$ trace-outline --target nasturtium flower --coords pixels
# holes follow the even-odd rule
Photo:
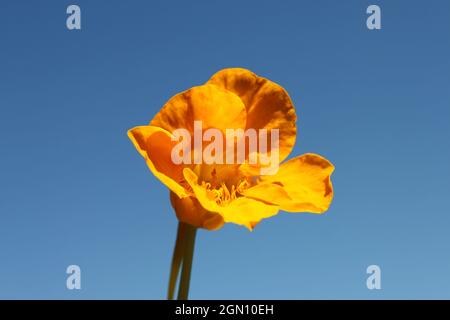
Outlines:
[[[151,172],[170,189],[170,200],[179,220],[195,227],[212,230],[219,229],[225,223],[233,223],[244,226],[252,230],[261,220],[275,215],[280,211],[322,213],[328,209],[333,197],[333,190],[330,177],[335,167],[330,162],[320,155],[309,153],[285,161],[294,146],[296,139],[296,114],[294,106],[286,90],[279,85],[244,69],[238,68],[220,70],[203,85],[197,86],[176,95],[170,99],[148,125],[135,127],[127,133],[140,154],[144,157]],[[181,127],[194,135],[193,121],[202,121],[204,128],[215,128],[224,132],[228,129],[278,129],[279,134],[278,153],[279,168],[275,175],[260,175],[262,163],[210,164],[175,164],[171,158],[172,150],[178,143],[172,134]]]

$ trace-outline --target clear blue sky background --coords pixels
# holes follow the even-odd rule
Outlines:
[[[245,67],[286,87],[297,107],[299,135],[293,155],[309,152],[321,153],[334,163],[335,200],[326,215],[282,213],[261,223],[252,233],[237,225],[228,225],[218,232],[199,231],[190,293],[192,298],[285,298],[289,299],[330,298],[450,298],[450,148],[450,1],[243,1],[75,1],[82,9],[82,31],[68,31],[65,26],[67,1],[0,1],[0,298],[115,298],[164,299],[177,222],[169,203],[167,189],[153,177],[125,134],[133,126],[146,124],[172,95],[205,81],[215,72],[226,67]],[[382,31],[369,31],[365,25],[367,5],[378,4],[382,7]],[[82,290],[68,291],[65,286],[67,265],[76,264],[82,268]],[[373,263],[382,268],[382,290],[366,289],[366,268]]]

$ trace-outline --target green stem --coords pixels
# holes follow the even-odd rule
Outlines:
[[[181,273],[181,276],[178,293],[178,300],[187,300],[189,291],[190,279],[192,265],[195,242],[197,228],[188,224],[184,224],[185,229],[184,248],[183,265]]]
[[[168,300],[173,300],[175,288],[180,268],[183,259],[184,251],[185,244],[186,224],[179,222],[178,226],[176,242],[175,245],[172,260],[171,270],[170,274],[168,290],[168,294],[167,296]]]

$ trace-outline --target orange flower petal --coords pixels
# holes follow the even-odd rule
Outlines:
[[[202,121],[202,125],[204,129],[213,128],[224,130],[228,128],[230,129],[245,128],[246,120],[246,112],[244,104],[238,96],[231,92],[213,85],[203,85],[195,87],[176,95],[169,100],[151,122],[151,125],[163,128],[170,132],[180,128],[183,128],[193,132],[194,121]]]
[[[253,230],[254,227],[262,220],[273,216],[277,214],[279,210],[279,207],[275,205],[271,205],[258,200],[252,199],[245,197],[240,197],[232,201],[219,212],[223,217],[225,222],[231,222],[240,225],[246,226],[249,230]]]
[[[186,197],[188,194],[180,183],[180,182],[184,180],[182,172],[184,165],[178,165],[174,164],[171,158],[171,153],[172,149],[177,143],[177,141],[172,141],[171,134],[164,129],[152,126],[140,126],[129,130],[128,135],[131,140],[138,151],[145,159],[148,166],[152,173],[171,190],[180,197]]]
[[[183,171],[185,179],[191,187],[198,201],[205,210],[219,213],[223,218],[224,222],[230,222],[245,226],[249,229],[252,230],[256,224],[260,222],[261,220],[277,214],[279,209],[277,205],[270,205],[258,200],[242,197],[230,200],[227,204],[223,205],[217,204],[214,192],[210,190],[204,185],[199,185],[197,176],[193,171],[186,167]]]
[[[284,88],[277,84],[271,81],[261,77],[245,69],[239,68],[232,68],[222,70],[216,73],[207,83],[216,85],[234,93],[241,98],[246,108],[247,114],[247,119],[246,128],[263,129],[279,129],[279,162],[283,161],[289,154],[295,144],[296,136],[296,113],[292,102],[288,94]]]
[[[182,198],[178,197],[175,193],[171,192],[170,195],[171,204],[175,211],[178,219],[181,221],[194,226],[204,228],[210,230],[215,230],[219,229],[224,225],[224,221],[221,215],[217,213],[206,211],[200,204],[198,200],[194,197],[188,197]]]
[[[292,212],[302,212],[323,213],[328,209],[333,197],[333,189],[330,177],[335,167],[326,159],[316,154],[306,154],[301,156],[294,158],[281,165],[277,174],[273,176],[261,176],[261,182],[257,185],[250,188],[244,191],[245,196],[257,199],[262,199],[270,203],[279,205],[281,210]]]

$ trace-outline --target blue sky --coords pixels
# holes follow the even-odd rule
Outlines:
[[[206,81],[215,72],[226,67],[245,67],[286,87],[298,112],[298,138],[292,156],[312,151],[326,157],[337,166],[333,178],[335,197],[330,210],[324,215],[284,213],[263,222],[252,233],[237,225],[227,225],[218,232],[199,231],[192,275],[191,299],[304,299],[327,298],[389,299],[396,298],[450,298],[450,214],[448,204],[450,189],[450,129],[450,3],[445,1],[202,1],[1,1],[0,5],[0,298],[121,299],[165,299],[168,274],[177,223],[169,202],[167,189],[152,176],[125,134],[130,127],[146,124],[172,95]],[[74,2],[82,8],[82,30],[68,31],[65,24],[67,6]],[[366,7],[371,4],[381,5],[383,29],[370,32],[366,27]],[[66,290],[66,269],[70,263],[82,267],[82,290]],[[382,290],[366,289],[366,268],[373,263],[382,269]]]

